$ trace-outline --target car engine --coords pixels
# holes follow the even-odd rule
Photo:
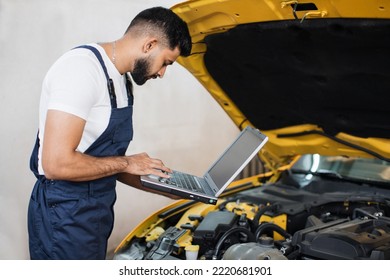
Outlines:
[[[191,248],[196,251],[196,259],[213,260],[274,260],[381,260],[390,259],[390,192],[384,188],[350,182],[314,181],[303,187],[292,184],[288,176],[285,180],[240,192],[225,198],[218,205],[206,205],[192,202],[160,214],[161,222],[149,228],[146,235],[141,235],[131,240],[116,253],[114,259],[186,259],[186,249]]]

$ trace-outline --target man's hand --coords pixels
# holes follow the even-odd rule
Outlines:
[[[172,173],[172,170],[164,165],[164,164],[161,160],[149,157],[147,153],[142,153],[133,155],[126,156],[126,160],[128,161],[128,165],[124,172],[136,175],[150,175],[152,174],[160,177],[169,178],[169,175],[166,173]]]

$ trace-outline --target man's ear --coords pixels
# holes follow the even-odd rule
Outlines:
[[[143,51],[144,53],[148,53],[150,51],[155,47],[157,46],[157,42],[158,43],[156,38],[150,38],[152,39],[148,39],[145,43],[143,47]]]

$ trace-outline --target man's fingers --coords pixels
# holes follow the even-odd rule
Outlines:
[[[161,170],[163,172],[172,173],[172,170],[166,166],[165,165],[161,160],[157,159],[152,159],[154,165],[151,166],[155,169]]]
[[[131,168],[129,169],[129,173],[131,173],[137,175],[147,175],[151,174],[162,177],[167,178],[171,177],[166,173],[172,173],[172,170],[164,165],[164,163],[159,159],[152,158],[148,156],[149,155],[145,153],[142,153],[130,156],[129,156]]]

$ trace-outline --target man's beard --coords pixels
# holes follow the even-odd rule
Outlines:
[[[144,58],[140,58],[142,59],[137,59],[135,62],[134,69],[131,73],[131,75],[134,81],[137,85],[143,85],[149,78],[148,73],[150,64],[148,60]]]

